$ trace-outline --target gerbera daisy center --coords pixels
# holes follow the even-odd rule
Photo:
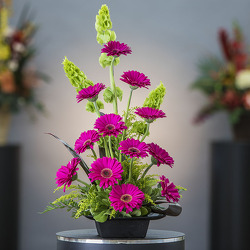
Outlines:
[[[105,130],[106,129],[110,131],[114,130],[115,128],[116,127],[112,124],[108,124],[105,126]]]
[[[107,168],[104,168],[103,170],[102,168],[101,175],[103,178],[108,178],[112,177],[113,173],[111,169]]]
[[[125,194],[121,196],[120,200],[124,202],[128,203],[132,201],[132,196],[129,194]]]
[[[138,148],[132,147],[131,147],[127,150],[134,153],[140,153],[141,152]]]
[[[84,146],[92,142],[91,139],[87,139],[83,144],[83,146]]]

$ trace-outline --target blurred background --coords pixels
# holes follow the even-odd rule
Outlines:
[[[36,122],[31,122],[27,114],[22,112],[12,118],[8,143],[21,145],[20,181],[20,203],[19,250],[56,250],[56,232],[75,229],[94,228],[94,223],[84,218],[72,219],[66,211],[55,211],[40,215],[49,202],[59,196],[52,193],[56,187],[54,179],[57,169],[69,161],[72,157],[59,142],[44,133],[52,132],[73,146],[80,133],[91,128],[95,120],[95,115],[85,111],[84,103],[77,104],[75,98],[76,93],[66,77],[61,64],[65,56],[72,61],[94,82],[109,83],[109,71],[100,66],[98,60],[101,48],[96,42],[95,17],[102,4],[108,4],[114,31],[117,35],[117,40],[128,44],[132,48],[133,54],[121,58],[121,62],[115,69],[116,84],[124,90],[124,97],[119,110],[125,110],[129,89],[117,80],[124,70],[137,70],[147,75],[152,82],[151,91],[162,81],[168,90],[161,108],[167,115],[166,119],[155,122],[151,128],[151,139],[169,152],[176,162],[173,169],[152,169],[157,173],[164,173],[176,184],[187,188],[180,203],[183,208],[182,214],[175,218],[168,217],[162,220],[151,222],[150,228],[179,231],[186,234],[186,250],[207,250],[209,245],[209,213],[211,184],[210,179],[210,145],[213,140],[230,140],[233,136],[225,113],[217,114],[203,124],[197,126],[193,124],[194,116],[206,100],[199,92],[190,91],[190,85],[198,75],[197,63],[201,57],[211,54],[220,54],[217,38],[217,32],[220,27],[231,29],[232,22],[237,20],[244,31],[246,40],[250,41],[249,25],[250,21],[249,9],[250,5],[249,0],[207,0],[171,1],[157,0],[153,1],[85,0],[34,0],[29,1],[35,22],[40,25],[34,41],[38,51],[34,62],[36,67],[52,78],[50,84],[41,84],[36,93],[46,106],[48,112],[46,116],[39,116]],[[13,15],[9,24],[15,25],[26,0],[13,0]],[[132,106],[141,106],[149,93],[146,89],[133,93]],[[111,105],[106,104],[105,111],[112,111]],[[86,162],[92,162],[87,157]]]

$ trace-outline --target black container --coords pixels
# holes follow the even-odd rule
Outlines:
[[[159,214],[149,214],[148,216],[140,217],[122,217],[114,218],[110,220],[108,220],[102,223],[95,221],[97,231],[99,236],[103,238],[142,238],[146,237],[147,232],[150,220],[155,220],[160,219],[166,216],[167,215]],[[91,217],[87,217],[91,219],[93,218]]]
[[[0,146],[0,166],[1,170],[0,179],[0,188],[1,192],[0,207],[0,239],[1,249],[6,250],[14,250],[18,249],[18,224],[19,198],[19,163],[20,147],[17,145],[9,145],[5,146]]]
[[[249,196],[250,192],[250,142],[216,142],[212,144],[212,173],[211,210],[211,246],[210,250],[249,250],[250,220],[250,200]]]

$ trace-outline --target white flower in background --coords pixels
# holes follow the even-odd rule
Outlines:
[[[236,81],[235,83],[237,88],[241,90],[243,90],[249,88],[250,88],[250,69],[247,69],[239,71],[237,75],[236,76]]]
[[[16,42],[13,44],[13,48],[15,52],[21,53],[25,51],[25,47],[22,43]]]
[[[4,37],[9,37],[13,36],[13,35],[15,31],[13,28],[8,26],[4,31],[3,34]]]
[[[11,60],[10,62],[9,60],[8,66],[11,71],[16,71],[18,67],[19,66],[17,61],[15,60]]]

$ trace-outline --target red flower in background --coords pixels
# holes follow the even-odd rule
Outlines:
[[[222,104],[226,106],[229,110],[232,110],[240,106],[242,102],[240,95],[238,94],[233,90],[230,90],[226,91],[226,92],[222,98]]]

